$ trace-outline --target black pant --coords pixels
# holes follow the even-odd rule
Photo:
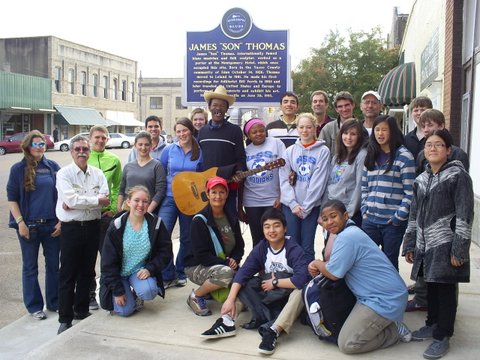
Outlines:
[[[248,219],[248,222],[252,238],[253,247],[264,238],[263,228],[261,222],[261,218],[263,214],[267,209],[271,208],[271,206],[267,207],[245,207],[245,211]]]
[[[439,340],[443,340],[444,337],[451,337],[454,332],[454,326],[456,315],[457,306],[456,283],[439,283],[427,282],[427,287],[428,311],[426,325],[431,326],[435,324],[437,325],[433,333],[433,338]]]
[[[272,324],[278,316],[288,300],[291,289],[276,289],[266,293],[261,287],[262,278],[255,276],[249,280],[245,286],[244,285],[238,294],[238,298],[248,307],[252,315],[252,319],[266,321],[271,321]],[[268,301],[267,296],[272,295],[274,291],[278,291],[282,292],[283,296],[277,300],[272,301]]]
[[[99,234],[100,224],[98,220],[81,223],[79,222],[62,222],[60,239],[61,265],[59,275],[59,322],[64,323],[70,323],[73,319],[74,311],[78,313],[86,313],[89,309],[89,289],[91,280],[94,275],[95,266],[99,243]]]

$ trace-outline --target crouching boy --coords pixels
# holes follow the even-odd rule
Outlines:
[[[411,333],[405,325],[401,323],[408,296],[406,286],[399,274],[385,255],[372,240],[350,220],[344,204],[337,200],[329,200],[323,207],[320,218],[323,227],[329,232],[337,235],[334,241],[329,261],[313,260],[308,268],[311,275],[316,276],[320,273],[332,280],[344,278],[347,285],[358,300],[340,331],[338,339],[338,346],[341,351],[348,354],[368,352],[380,348],[386,348],[400,341],[407,342],[411,340]]]

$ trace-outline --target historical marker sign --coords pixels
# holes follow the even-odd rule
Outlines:
[[[185,92],[186,104],[192,104],[204,103],[203,95],[205,91],[212,91],[219,85],[225,86],[228,92],[235,95],[237,104],[251,105],[266,104],[277,105],[280,101],[280,95],[291,87],[289,75],[290,71],[290,65],[288,51],[288,31],[284,30],[276,31],[267,31],[257,28],[253,23],[248,13],[238,7],[226,12],[220,25],[212,31],[206,32],[187,32],[187,44]]]

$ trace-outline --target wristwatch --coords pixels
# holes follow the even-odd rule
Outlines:
[[[277,288],[278,286],[278,280],[279,279],[275,278],[272,280],[272,284],[274,288]]]

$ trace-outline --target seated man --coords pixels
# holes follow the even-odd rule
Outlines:
[[[302,248],[293,240],[285,237],[286,229],[286,222],[285,217],[279,209],[271,208],[264,212],[261,221],[265,238],[257,244],[235,276],[228,297],[224,303],[221,310],[222,317],[217,320],[213,326],[201,335],[206,338],[216,338],[232,336],[236,333],[234,320],[237,312],[235,302],[237,297],[248,306],[252,313],[252,320],[242,326],[247,329],[254,329],[265,323],[272,323],[281,310],[279,326],[275,323],[270,327],[262,327],[262,341],[258,351],[264,354],[273,354],[277,336],[283,330],[288,331],[302,307],[301,290],[303,286],[308,280],[307,262]],[[279,309],[277,301],[284,305],[288,297],[288,301],[283,310]],[[288,273],[289,277],[277,277],[279,272]],[[262,274],[263,282],[254,276],[258,273]],[[292,289],[294,292],[286,292],[285,289]],[[259,284],[258,288],[255,283]]]
[[[348,354],[368,352],[380,348],[386,348],[400,341],[407,342],[411,340],[411,333],[401,321],[408,297],[407,289],[399,274],[385,255],[367,235],[350,220],[344,204],[337,200],[330,200],[325,203],[321,212],[321,219],[322,225],[327,231],[336,235],[328,263],[317,259],[310,263],[308,268],[311,276],[316,276],[321,273],[326,277],[333,280],[344,278],[347,285],[358,300],[345,322],[339,334],[338,345],[341,351]]]

